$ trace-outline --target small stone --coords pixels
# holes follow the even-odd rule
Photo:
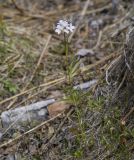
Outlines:
[[[73,88],[76,89],[81,89],[82,90],[87,89],[96,84],[98,80],[95,79],[90,81],[74,86]]]
[[[61,113],[65,110],[69,108],[71,106],[63,101],[59,101],[61,102],[56,102],[52,104],[47,107],[48,108],[48,112],[50,117],[53,117]]]
[[[88,49],[83,49],[85,48],[78,50],[79,51],[75,54],[78,56],[83,57],[89,55],[87,56],[91,56],[95,54],[93,51],[94,50]]]

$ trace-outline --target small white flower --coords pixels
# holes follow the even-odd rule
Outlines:
[[[56,29],[55,27],[55,32],[59,34],[63,33],[61,32],[68,34],[71,32],[73,32],[75,28],[75,26],[71,25],[73,24],[64,20],[60,20],[57,24]]]

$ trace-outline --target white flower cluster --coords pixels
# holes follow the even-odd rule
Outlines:
[[[68,34],[71,32],[73,32],[75,28],[75,26],[71,25],[73,24],[64,20],[60,20],[57,24],[55,31],[56,33],[61,34],[62,32]]]

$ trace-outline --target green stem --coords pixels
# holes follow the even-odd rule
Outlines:
[[[68,38],[64,32],[64,41],[65,49],[66,63],[66,71],[68,68],[69,63],[68,60],[68,55],[69,47],[68,42]]]

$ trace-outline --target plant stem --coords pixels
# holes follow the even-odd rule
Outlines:
[[[69,66],[68,57],[69,46],[68,43],[68,38],[64,32],[64,41],[65,49],[66,63],[66,70],[68,70],[68,64]]]

